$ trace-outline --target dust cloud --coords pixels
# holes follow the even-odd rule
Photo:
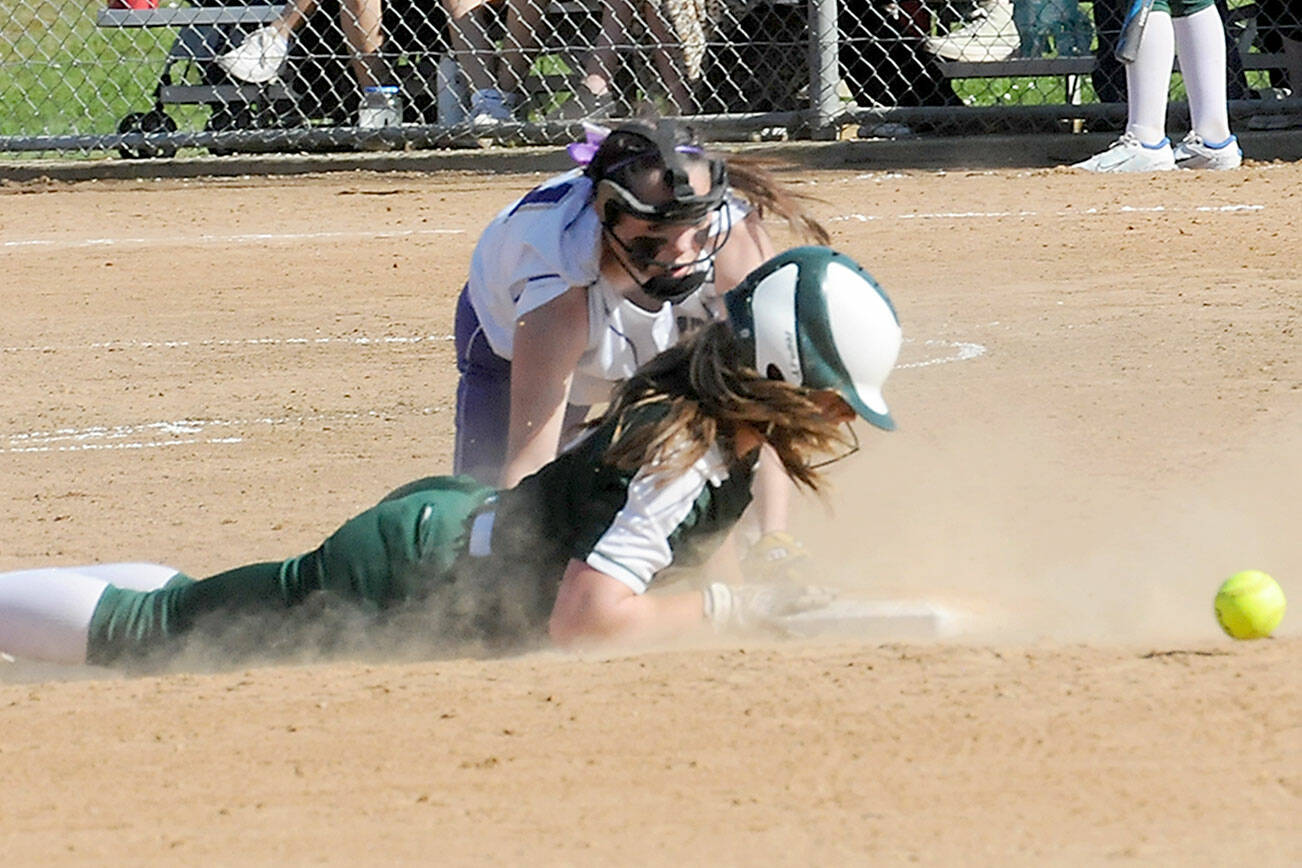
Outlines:
[[[925,431],[914,437],[907,430],[867,441],[865,450],[834,475],[835,490],[821,503],[802,503],[801,532],[817,556],[817,575],[861,598],[928,600],[968,615],[957,635],[960,640],[988,641],[1111,642],[1210,641],[1223,639],[1212,613],[1212,599],[1219,582],[1238,570],[1256,568],[1274,574],[1291,598],[1302,601],[1302,414],[1246,428],[1238,444],[1183,472],[1142,476],[1121,492],[1092,474],[1071,443],[1045,436],[1031,450],[1004,431],[982,431],[948,442]],[[1298,635],[1302,617],[1286,618],[1276,635]]]

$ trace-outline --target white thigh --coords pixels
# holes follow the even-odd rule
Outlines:
[[[77,568],[45,568],[0,574],[0,650],[30,659],[73,664],[85,663],[91,617],[108,583]]]

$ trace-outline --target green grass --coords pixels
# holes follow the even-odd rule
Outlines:
[[[0,135],[31,135],[94,134],[114,131],[120,118],[129,112],[149,109],[159,74],[176,32],[171,29],[102,29],[94,26],[98,4],[63,0],[15,0],[8,16],[0,26],[0,106]]]
[[[1050,77],[986,78],[958,79],[954,81],[955,91],[965,104],[975,106],[1061,104],[1067,102],[1065,77],[1059,76]],[[1096,102],[1093,88],[1086,77],[1082,77],[1082,102]]]

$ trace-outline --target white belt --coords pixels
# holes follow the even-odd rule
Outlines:
[[[470,530],[468,549],[468,555],[475,557],[485,557],[491,554],[491,538],[496,512],[491,510],[480,513],[474,517]]]

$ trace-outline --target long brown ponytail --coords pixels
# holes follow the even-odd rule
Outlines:
[[[846,443],[844,430],[825,416],[800,387],[765,377],[741,363],[739,349],[726,323],[713,323],[690,338],[656,356],[622,384],[604,415],[590,424],[595,427],[615,418],[620,426],[604,459],[625,471],[649,466],[655,475],[673,476],[686,471],[717,441],[729,449],[740,426],[748,425],[773,447],[791,479],[816,491],[822,478],[811,466],[812,458]],[[632,410],[655,403],[665,403],[669,410],[658,422],[622,428]]]
[[[778,181],[770,170],[771,163],[758,158],[728,154],[724,158],[727,168],[730,187],[744,196],[757,210],[762,218],[771,213],[783,218],[791,229],[807,241],[820,245],[827,245],[830,241],[830,234],[806,209],[806,203],[820,200],[807,194],[795,191]]]

